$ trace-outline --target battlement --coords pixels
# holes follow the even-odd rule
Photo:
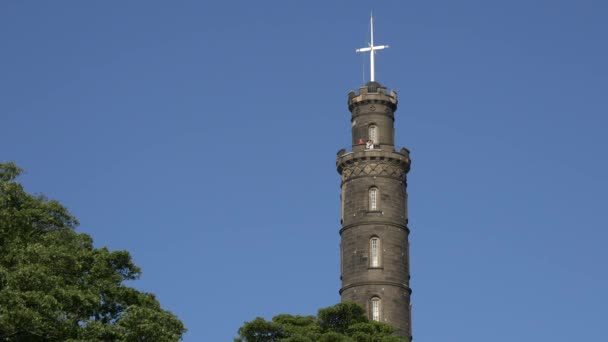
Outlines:
[[[394,110],[396,109],[398,101],[396,92],[392,89],[387,95],[387,88],[382,86],[377,82],[368,82],[367,84],[359,88],[359,92],[358,94],[351,90],[348,94],[348,105],[350,111],[355,106],[359,104],[374,103],[382,103],[386,104]]]
[[[346,149],[341,149],[337,154],[336,166],[338,173],[349,178],[352,172],[348,172],[347,176],[342,172],[346,169],[350,169],[354,167],[362,172],[365,171],[367,175],[385,175],[381,173],[387,170],[378,167],[378,174],[373,173],[376,164],[384,164],[392,166],[399,169],[399,172],[388,172],[392,175],[395,174],[399,178],[403,178],[410,168],[411,162],[409,149],[405,148],[401,148],[400,151],[390,151],[374,150],[346,152]],[[364,167],[367,165],[373,165],[373,167]],[[358,165],[363,165],[362,167],[358,167]]]

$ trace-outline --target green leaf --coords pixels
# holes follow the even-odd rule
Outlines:
[[[179,341],[185,331],[183,324],[176,316],[162,308],[153,294],[141,292],[125,285],[125,281],[137,279],[142,272],[132,261],[128,251],[110,251],[106,248],[94,248],[92,239],[89,235],[75,232],[78,222],[59,202],[26,193],[21,185],[14,181],[22,171],[13,163],[0,163],[0,341],[7,341],[171,341]]]

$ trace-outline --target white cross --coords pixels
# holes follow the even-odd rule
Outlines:
[[[370,16],[371,39],[371,40],[368,47],[364,48],[357,49],[356,52],[370,52],[370,81],[375,81],[375,71],[374,56],[377,50],[381,50],[390,47],[387,45],[374,46],[373,33],[373,16]]]

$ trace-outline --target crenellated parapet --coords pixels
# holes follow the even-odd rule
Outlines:
[[[369,82],[364,86],[359,88],[359,92],[358,94],[353,91],[349,92],[348,97],[348,107],[353,115],[359,115],[365,113],[379,113],[392,114],[396,111],[398,102],[397,97],[397,93],[393,90],[387,93],[387,88],[382,86],[377,82]]]
[[[346,153],[343,149],[339,152],[336,164],[338,173],[341,175],[342,183],[352,180],[358,177],[365,177],[369,176],[394,178],[401,181],[405,180],[406,175],[410,168],[411,162],[407,148],[402,148],[399,152],[376,150],[372,150]]]

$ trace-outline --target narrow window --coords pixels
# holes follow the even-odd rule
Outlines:
[[[375,144],[377,144],[378,143],[377,138],[377,132],[378,130],[376,125],[371,125],[369,126],[368,139],[370,140]]]
[[[343,257],[342,242],[339,243],[340,259],[340,279],[342,279],[343,275]]]
[[[340,218],[341,220],[340,222],[342,225],[344,218],[345,200],[345,196],[344,191],[345,193],[344,185],[342,185],[341,190],[340,201],[341,199],[341,214]]]
[[[376,188],[371,188],[369,191],[369,209],[370,211],[374,211],[378,209],[378,189]]]
[[[381,303],[380,298],[374,296],[371,300],[371,317],[373,321],[380,321],[380,313],[381,307],[380,309]]]
[[[380,267],[380,239],[377,237],[372,237],[370,240],[370,267]]]

